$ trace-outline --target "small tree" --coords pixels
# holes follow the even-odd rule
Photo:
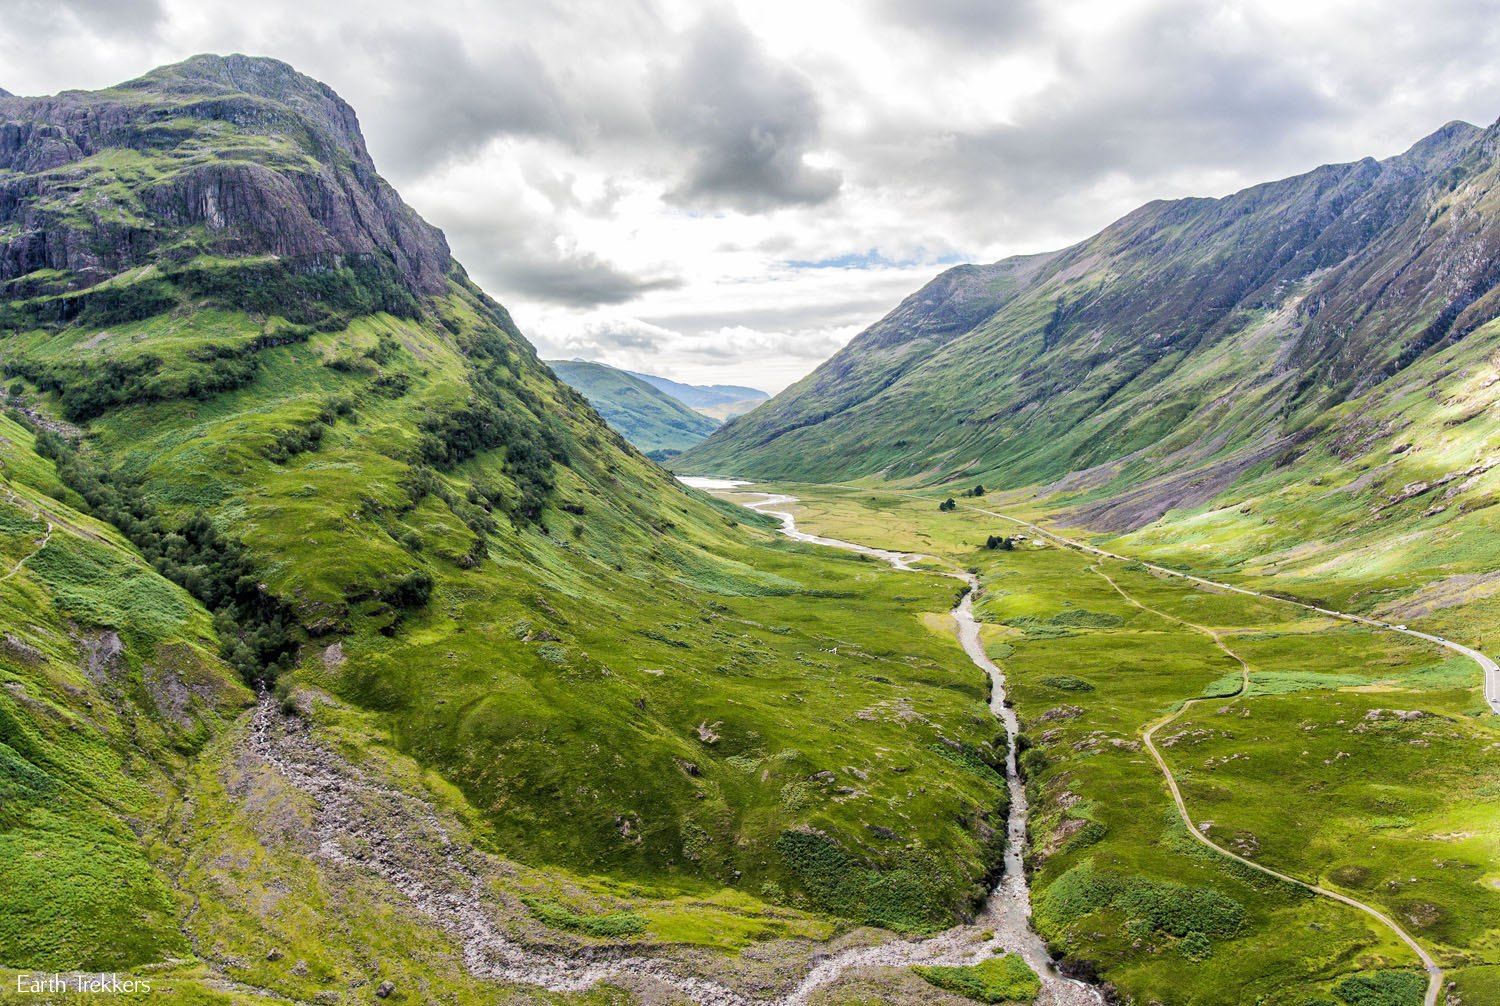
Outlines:
[[[950,497],[940,504],[939,509],[943,512],[948,512],[956,510],[957,505],[954,499]]]
[[[981,497],[985,495],[985,490],[982,484],[976,484],[972,490],[970,490],[969,495],[973,497]]]
[[[991,550],[1002,550],[1009,551],[1014,549],[1014,540],[1009,537],[1003,537],[994,535],[990,535],[987,539],[985,547]]]

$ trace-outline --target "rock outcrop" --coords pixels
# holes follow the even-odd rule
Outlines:
[[[444,235],[419,217],[375,171],[354,112],[333,90],[276,60],[238,56],[199,56],[104,91],[19,99],[0,91],[0,285],[48,269],[47,284],[20,294],[81,290],[137,266],[171,264],[204,255],[235,257],[275,256],[294,270],[319,270],[369,258],[383,261],[413,296],[443,292],[452,264]]]

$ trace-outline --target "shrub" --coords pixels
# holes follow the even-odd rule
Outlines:
[[[1041,992],[1040,978],[1018,954],[1003,954],[972,966],[915,966],[912,970],[935,987],[987,1004],[1030,1002]]]
[[[524,895],[520,899],[537,919],[554,928],[578,932],[602,938],[615,938],[640,934],[647,928],[647,919],[632,912],[619,911],[598,915],[583,915],[555,903]]]
[[[1419,1006],[1424,1000],[1426,981],[1420,972],[1405,970],[1384,970],[1356,974],[1342,980],[1334,986],[1333,993],[1342,1002],[1351,1006]]]
[[[902,868],[881,871],[862,864],[826,835],[790,830],[781,832],[774,846],[813,904],[824,911],[860,922],[901,931],[931,932],[951,922],[944,892],[934,886],[938,873],[919,855],[910,856]]]
[[[1194,932],[1206,937],[1229,937],[1238,932],[1245,917],[1245,906],[1212,888],[1199,886],[1188,886],[1094,869],[1092,862],[1087,861],[1072,868],[1048,886],[1037,899],[1037,914],[1054,924],[1063,925],[1098,911],[1114,908],[1132,919],[1139,919],[1152,930],[1183,938]]]
[[[955,500],[952,497],[948,498],[939,505],[939,510],[943,512],[950,512],[955,510],[957,505]]]
[[[410,609],[419,608],[427,604],[431,596],[434,584],[432,577],[424,570],[418,569],[407,574],[397,581],[390,593],[390,603],[399,608]]]

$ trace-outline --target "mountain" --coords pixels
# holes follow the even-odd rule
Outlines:
[[[785,543],[766,519],[686,489],[629,445],[542,363],[504,309],[470,281],[444,241],[375,170],[352,109],[329,88],[270,58],[200,56],[102,91],[0,100],[0,366],[5,374],[0,469],[0,865],[10,903],[0,917],[0,968],[100,971],[146,968],[175,1002],[507,1000],[591,1001],[568,964],[670,947],[682,971],[761,989],[769,959],[798,974],[824,940],[865,923],[921,933],[970,912],[999,860],[1006,801],[982,675],[922,620],[951,606],[952,587],[932,577],[897,584],[875,563]],[[640,968],[612,979],[634,990],[653,979]]]
[[[647,383],[682,403],[703,414],[722,421],[749,411],[771,397],[764,392],[753,388],[729,385],[711,385],[703,386],[684,384],[654,375],[632,372],[627,372],[632,376]]]
[[[678,463],[685,470],[825,481],[874,476],[934,484],[960,475],[1006,486],[1044,484],[1084,470],[1102,495],[1120,495],[1158,478],[1177,486],[1108,519],[1137,527],[1185,500],[1206,500],[1253,466],[1348,436],[1358,415],[1337,411],[1346,404],[1403,384],[1415,363],[1467,342],[1479,357],[1500,304],[1498,131],[1453,122],[1396,157],[1329,166],[1220,198],[1151,202],[1070,249],[946,271],[773,402],[726,425]]]
[[[605,419],[635,447],[653,457],[673,454],[701,441],[719,424],[702,413],[697,412],[633,374],[594,362],[574,361],[547,361],[558,377],[583,394]]]

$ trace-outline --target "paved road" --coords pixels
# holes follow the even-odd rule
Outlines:
[[[1477,663],[1483,674],[1485,700],[1495,714],[1500,715],[1500,665],[1484,653],[1447,639],[1374,618],[1337,611],[1239,586],[1211,580],[1152,563],[1117,554],[1066,537],[1014,516],[965,504],[963,508],[1017,524],[1061,545],[1101,557],[1124,561],[1137,561],[1152,571],[1219,589],[1293,605],[1331,617],[1396,632],[1430,642],[1460,654]]]

